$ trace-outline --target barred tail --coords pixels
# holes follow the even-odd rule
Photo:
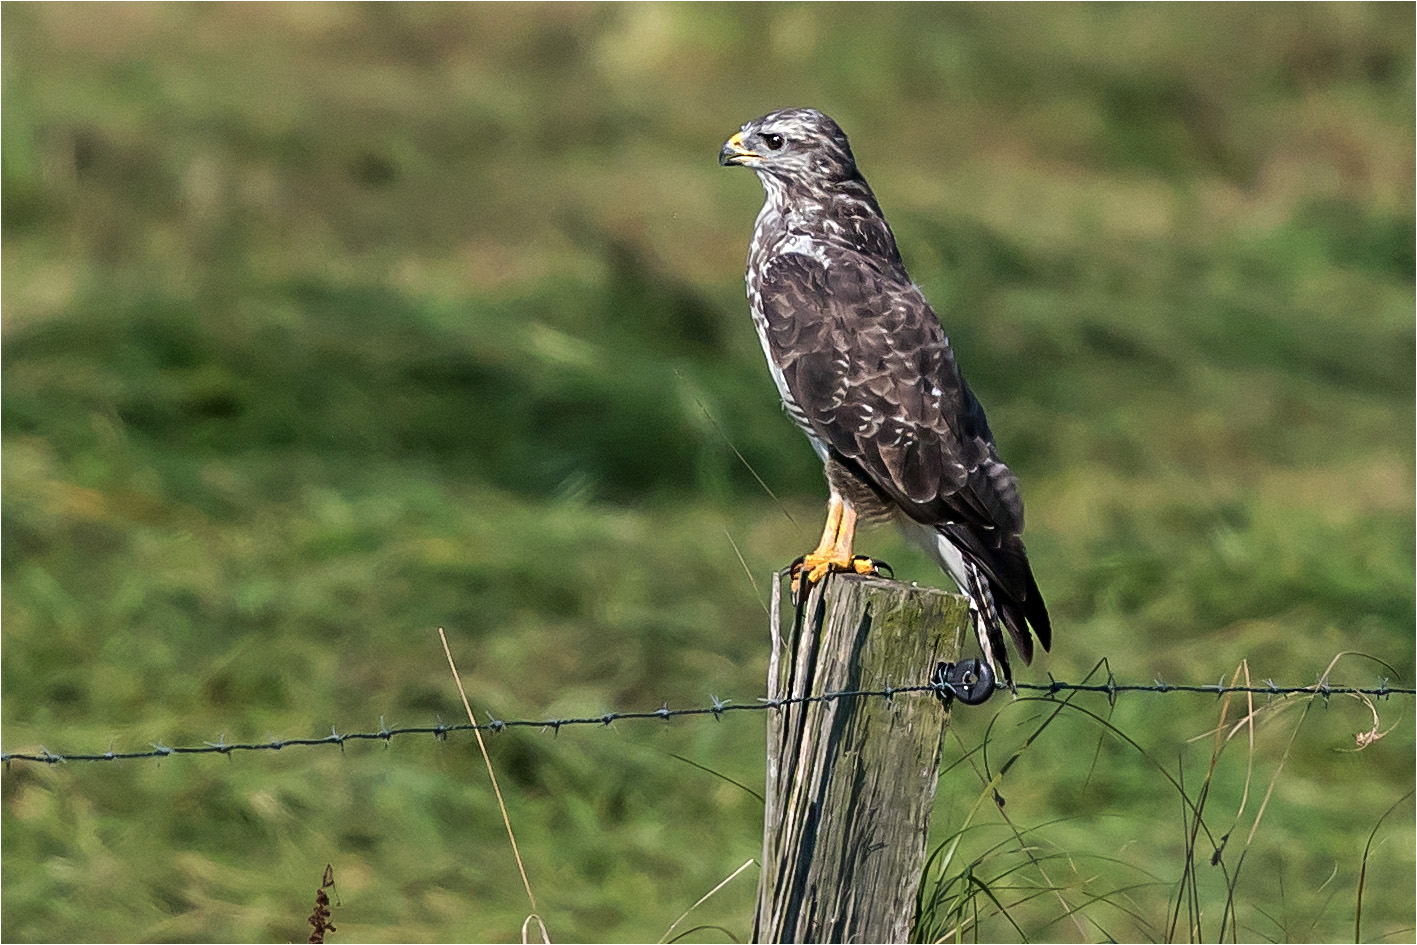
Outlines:
[[[1013,683],[1005,641],[1007,632],[1025,663],[1031,662],[1035,636],[1046,650],[1051,642],[1051,624],[1022,544],[1017,536],[1011,536],[995,548],[984,544],[979,537],[958,526],[921,526],[906,529],[908,536],[922,544],[970,601],[979,644],[985,659],[995,668],[997,679],[1012,688]]]
[[[986,662],[994,668],[1000,683],[1012,690],[1014,686],[1002,626],[992,590],[987,579],[976,565],[967,561],[966,565],[968,586],[965,590],[970,600],[970,606],[980,647]]]

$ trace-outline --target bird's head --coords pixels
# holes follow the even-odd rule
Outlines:
[[[770,175],[788,182],[854,179],[858,174],[846,135],[830,117],[814,109],[783,109],[748,122],[722,146],[718,162],[724,166],[746,166],[763,175]]]

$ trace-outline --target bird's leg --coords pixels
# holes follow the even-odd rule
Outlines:
[[[799,598],[806,585],[817,583],[833,570],[875,575],[879,570],[878,563],[868,558],[854,555],[853,550],[857,516],[855,508],[834,491],[829,498],[827,522],[818,547],[795,563],[792,570],[792,586],[794,598]],[[890,566],[879,563],[888,570]]]
[[[839,539],[839,535],[846,513],[846,505],[841,496],[834,493],[830,495],[827,512],[827,518],[822,536],[816,549],[803,558],[803,567],[812,568],[820,561],[830,559]]]

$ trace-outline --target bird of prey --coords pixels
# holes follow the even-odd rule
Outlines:
[[[894,520],[938,562],[969,599],[981,650],[1001,681],[1013,685],[1002,631],[1006,628],[1024,662],[1032,661],[1034,635],[1046,650],[1052,641],[1049,617],[1022,542],[1023,507],[1016,477],[1000,459],[984,411],[963,378],[940,321],[906,271],[891,230],[870,187],[857,168],[847,137],[831,118],[813,109],[786,109],[746,123],[721,147],[720,165],[752,168],[767,193],[749,247],[746,278],[752,317],[785,410],[807,436],[823,463],[830,491],[826,527],[817,548],[802,558],[793,579],[795,591],[836,571],[874,572],[876,563],[853,553],[857,521]]]

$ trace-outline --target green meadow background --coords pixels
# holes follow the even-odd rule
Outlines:
[[[1055,620],[1056,647],[1019,678],[1079,680],[1104,657],[1120,681],[1213,683],[1238,671],[1284,684],[1332,683],[1412,685],[1414,656],[1414,6],[1391,5],[646,5],[4,5],[3,19],[3,400],[3,749],[99,752],[455,722],[463,713],[435,631],[444,626],[478,712],[530,719],[753,700],[764,691],[768,575],[816,541],[825,491],[817,461],[780,409],[745,307],[741,266],[762,192],[752,174],[717,167],[718,146],[745,120],[786,105],[818,106],[840,120],[1023,485],[1031,556]],[[1360,902],[1363,941],[1410,941],[1414,933],[1414,702],[1259,701],[1256,723],[1223,744],[1204,815],[1225,853],[1196,842],[1195,910],[1171,924],[1188,850],[1183,803],[1158,766],[1200,792],[1223,707],[1213,696],[1077,696],[1136,745],[1071,709],[1046,728],[976,810],[985,779],[1038,727],[1048,706],[1002,698],[953,718],[932,837],[961,840],[921,934],[975,940],[1216,939],[1232,875],[1239,941],[1352,940]],[[529,909],[475,743],[464,735],[219,757],[4,768],[1,936],[10,941],[302,941],[323,869],[335,869],[334,941],[517,941]],[[761,847],[762,715],[497,734],[490,748],[541,913],[555,941],[652,941]],[[751,866],[676,927],[689,941],[747,939],[756,875]],[[884,530],[861,541],[906,579],[944,583],[928,563]]]

